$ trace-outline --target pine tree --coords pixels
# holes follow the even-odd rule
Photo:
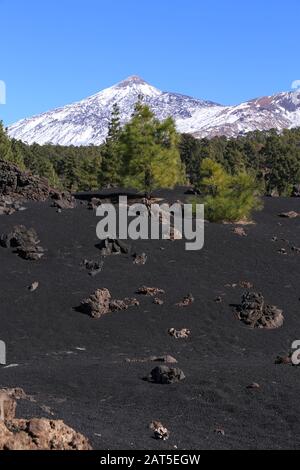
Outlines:
[[[184,173],[178,148],[179,138],[172,118],[168,118],[162,122],[159,121],[147,105],[143,105],[141,101],[137,101],[131,121],[125,126],[121,135],[122,151],[122,167],[123,185],[135,188],[139,190],[144,190],[145,194],[149,196],[153,190],[158,187],[170,188],[184,181]]]
[[[101,171],[102,173],[101,182],[103,186],[109,186],[114,187],[119,185],[121,181],[121,152],[120,137],[121,133],[120,114],[119,108],[117,104],[114,104],[112,109],[111,118],[108,129],[108,134],[102,152],[101,151],[102,157]]]
[[[259,198],[259,188],[254,175],[242,171],[234,175],[229,174],[220,164],[210,159],[204,159],[201,164],[200,171],[201,175],[199,189],[202,197],[193,199],[195,203],[203,203],[205,207],[205,217],[212,222],[217,222],[221,221],[234,222],[244,219],[249,219],[253,210],[261,209],[261,202]]]
[[[21,154],[18,148],[14,146],[13,146],[11,141],[7,135],[5,129],[4,129],[2,121],[0,121],[0,159],[2,159],[10,162],[16,165],[21,169],[25,168],[24,162]]]

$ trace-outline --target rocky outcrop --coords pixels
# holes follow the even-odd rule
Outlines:
[[[74,197],[70,193],[66,192],[54,192],[51,196],[52,201],[53,201],[52,205],[53,207],[57,207],[59,209],[74,209],[76,206],[76,201]]]
[[[47,200],[50,196],[56,192],[54,189],[49,186],[47,179],[38,177],[27,171],[22,171],[16,166],[4,160],[0,160],[0,196],[8,196],[16,200],[24,200],[43,201]]]
[[[283,312],[275,306],[271,305],[265,303],[264,297],[260,293],[252,292],[246,292],[242,297],[241,303],[237,308],[238,318],[244,323],[252,328],[259,328],[272,329],[282,327],[284,319]]]
[[[4,389],[0,390],[0,406],[1,410],[0,425],[0,450],[91,450],[91,446],[85,437],[68,426],[62,420],[49,420],[45,418],[19,419],[15,418],[16,403],[15,399],[26,398],[25,392],[21,389]]]
[[[27,229],[24,225],[20,225],[14,227],[12,232],[5,234],[1,235],[0,240],[0,246],[7,248],[15,248],[18,255],[24,259],[29,260],[37,260],[41,259],[44,255],[44,249],[39,245],[40,241],[39,240],[36,232],[33,228]]]
[[[91,450],[91,446],[85,437],[68,426],[62,420],[49,420],[45,418],[34,418],[29,420],[23,419],[12,419],[4,421],[0,421],[0,450]]]
[[[99,318],[108,313],[119,310],[126,310],[132,306],[138,306],[139,304],[138,300],[134,298],[126,298],[121,300],[117,299],[112,299],[111,295],[109,290],[105,288],[101,288],[96,290],[89,298],[83,300],[79,308],[80,311],[94,318]]]
[[[9,197],[1,196],[0,197],[0,216],[3,215],[11,215],[17,211],[21,211],[27,209],[21,205],[20,202],[14,201]]]
[[[76,205],[75,198],[68,192],[61,192],[51,187],[47,179],[33,175],[31,172],[21,170],[16,166],[9,162],[0,159],[0,203],[4,204],[4,209],[0,207],[0,212],[7,213],[10,215],[11,211],[20,210],[19,208],[11,207],[10,206],[18,201],[26,200],[37,201],[41,202],[51,198],[54,206],[60,209],[71,209],[77,206]]]

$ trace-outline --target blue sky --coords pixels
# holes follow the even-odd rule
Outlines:
[[[255,97],[290,89],[291,82],[300,78],[299,48],[300,44],[300,0],[216,0],[212,1],[190,0],[0,0],[0,37],[1,43],[0,68],[0,80],[5,81],[7,89],[7,105],[0,105],[0,118],[7,125],[21,118],[33,115],[83,98],[115,83],[130,75],[137,74],[160,89],[179,92],[225,104],[233,104]]]

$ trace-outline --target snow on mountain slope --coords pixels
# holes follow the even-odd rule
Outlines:
[[[78,145],[101,144],[105,139],[113,105],[117,103],[120,109],[121,123],[126,123],[130,118],[139,95],[143,95],[143,102],[149,105],[160,120],[169,116],[173,117],[180,132],[190,133],[197,137],[212,137],[216,135],[234,136],[254,130],[264,130],[272,128],[280,129],[300,126],[300,91],[284,93],[249,101],[236,106],[224,106],[208,101],[196,99],[176,93],[163,92],[152,86],[137,76],[132,76],[117,84],[81,101],[18,122],[9,127],[8,131],[10,136],[29,143],[36,142],[40,144],[49,143],[64,145]]]

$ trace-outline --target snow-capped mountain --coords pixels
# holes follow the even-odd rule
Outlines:
[[[126,123],[130,118],[139,95],[143,95],[143,102],[149,105],[159,119],[172,116],[175,120],[178,131],[192,134],[197,137],[212,137],[218,135],[234,136],[255,130],[266,130],[272,128],[281,129],[300,126],[300,90],[275,95],[252,100],[236,106],[223,106],[219,104],[194,98],[176,93],[162,92],[135,75],[117,84],[81,101],[30,118],[24,119],[10,126],[8,132],[11,137],[30,143],[36,142],[40,144],[49,143],[64,145],[97,145],[102,143],[105,139],[112,109],[115,102],[119,105],[122,124]]]

